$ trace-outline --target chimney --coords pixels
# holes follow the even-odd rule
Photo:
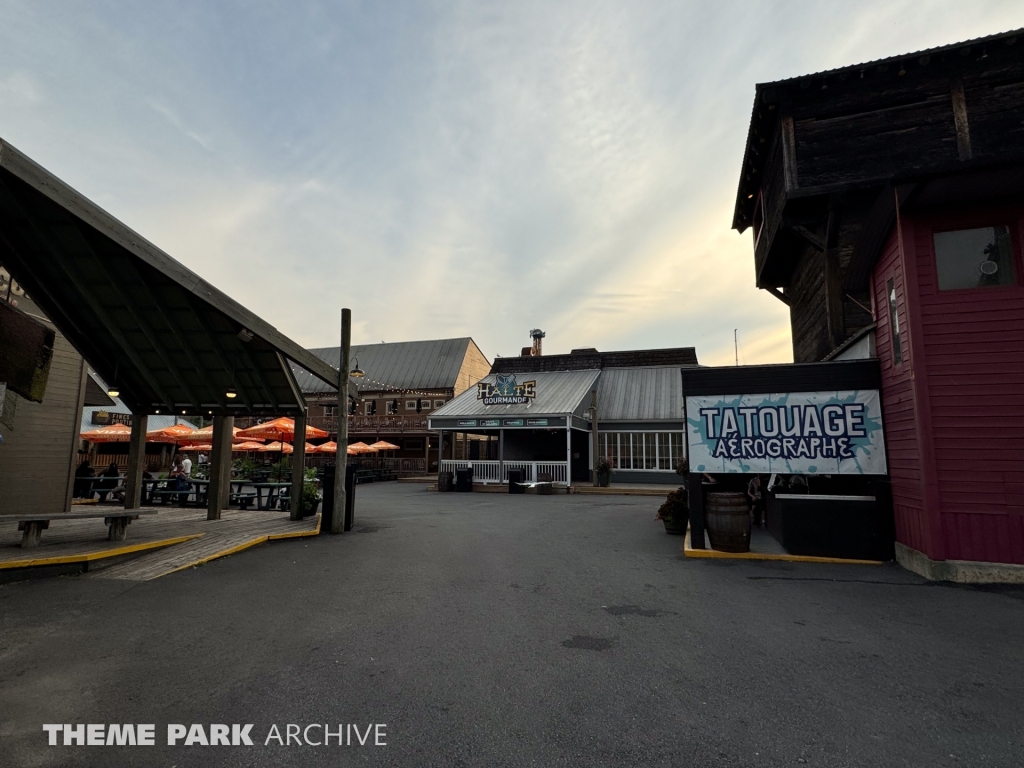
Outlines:
[[[542,339],[546,336],[545,332],[539,329],[534,329],[530,331],[530,335],[533,341],[532,348],[532,356],[542,356]]]

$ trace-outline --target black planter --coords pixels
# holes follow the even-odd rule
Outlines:
[[[598,487],[608,487],[610,484],[610,472],[597,472]]]
[[[678,535],[685,535],[687,528],[688,519],[684,518],[680,519],[663,519],[665,530],[667,534]]]

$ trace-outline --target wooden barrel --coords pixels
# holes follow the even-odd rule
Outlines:
[[[750,552],[751,522],[745,494],[738,492],[713,492],[706,495],[705,526],[713,549],[733,553]]]

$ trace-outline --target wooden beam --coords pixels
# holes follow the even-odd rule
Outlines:
[[[960,161],[971,160],[972,156],[971,143],[965,94],[962,78],[955,77],[950,80],[950,86],[953,116],[956,130],[958,155]]]
[[[292,483],[289,516],[291,520],[300,520],[302,516],[303,493],[305,482],[305,447],[306,415],[304,411],[294,417],[295,435],[293,440],[292,469]]]
[[[39,221],[33,217],[28,218],[28,224],[31,230],[53,257],[51,263],[64,274],[67,284],[73,288],[82,303],[88,306],[99,319],[104,328],[121,348],[121,350],[129,359],[152,390],[173,413],[175,402],[159,381],[121,330],[121,325],[115,321],[93,294],[85,288],[86,282],[83,275],[74,267],[68,266],[75,260],[62,258],[58,254],[65,250],[60,243],[55,242],[53,233],[67,227],[66,222],[46,221],[49,217],[41,216]],[[89,249],[88,254],[95,258],[95,254]],[[45,222],[47,227],[40,226]]]
[[[817,235],[801,225],[791,224],[785,225],[791,232],[795,234],[811,246],[822,252],[826,251],[826,246],[823,240]]]
[[[791,299],[783,293],[777,288],[769,286],[766,286],[762,288],[788,306],[791,306]]]
[[[280,351],[315,376],[334,386],[338,379],[336,370],[282,334],[267,322],[200,278],[166,253],[86,198],[8,143],[0,141],[0,167],[51,200],[55,204],[166,276],[190,293]]]
[[[215,402],[223,409],[226,405],[225,388],[216,384],[210,376],[205,365],[201,363],[192,350],[191,345],[186,342],[176,325],[163,307],[163,302],[159,301],[148,284],[144,279],[132,259],[126,257],[121,263],[123,268],[129,273],[135,277],[150,306],[158,312],[178,344],[181,350],[186,356],[198,375],[203,381],[215,394]]]
[[[791,115],[783,115],[780,121],[780,127],[782,132],[783,148],[783,166],[786,192],[795,189],[799,186],[798,179],[794,122]]]
[[[144,468],[146,436],[148,421],[148,416],[143,413],[132,413],[131,438],[129,449],[129,461],[126,475],[124,509],[137,509],[141,507],[142,473]]]

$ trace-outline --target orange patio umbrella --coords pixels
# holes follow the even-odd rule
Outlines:
[[[261,452],[279,452],[285,454],[289,454],[293,453],[294,448],[290,444],[277,441],[260,446],[258,450]]]
[[[186,424],[178,424],[167,427],[148,431],[146,438],[147,442],[177,443],[186,441],[194,436],[197,430],[193,426]]]
[[[368,447],[382,451],[389,451],[398,450],[401,448],[398,446],[382,440],[375,443]]]
[[[131,428],[127,425],[119,423],[80,433],[80,437],[94,443],[129,442],[131,435]]]
[[[264,449],[264,444],[252,441],[247,441],[245,442],[235,443],[231,449],[233,452],[240,451],[256,451]]]
[[[316,453],[337,453],[337,443],[333,441],[329,441],[322,444],[316,447]]]
[[[295,437],[294,419],[282,417],[265,423],[239,431],[236,436],[247,440],[252,439],[262,439],[278,441],[293,441]],[[323,430],[307,425],[305,439],[329,437],[329,433]]]
[[[204,440],[212,440],[213,430],[213,424],[199,429],[194,433],[194,437],[203,439]],[[233,427],[233,441],[237,443],[246,441],[246,438],[239,437],[238,434],[241,430],[237,427]]]
[[[212,444],[189,444],[191,445],[178,446],[178,450],[183,452],[212,451],[213,447]]]
[[[370,446],[362,442],[357,442],[349,445],[348,448],[348,453],[352,455],[354,451],[356,454],[367,453],[377,453],[379,449]]]

